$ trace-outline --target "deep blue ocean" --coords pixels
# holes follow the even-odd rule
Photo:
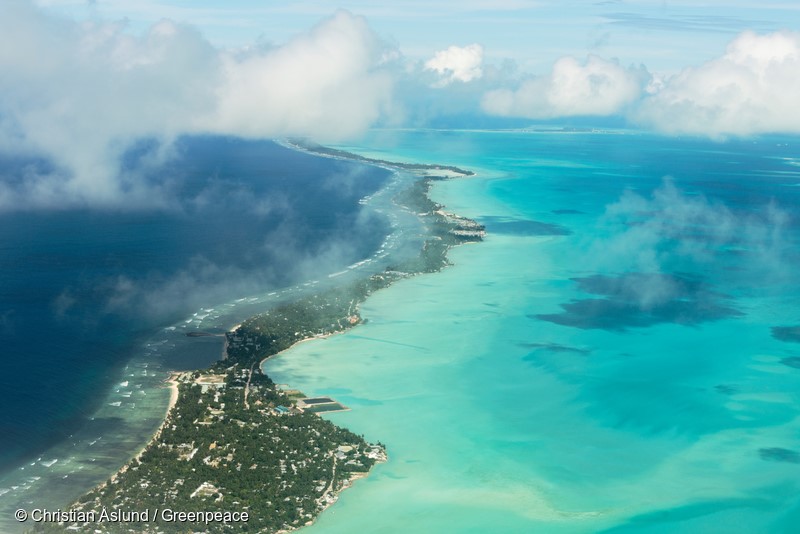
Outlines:
[[[0,219],[0,473],[9,471],[80,429],[104,399],[102,393],[119,377],[122,368],[142,343],[158,329],[202,307],[292,284],[320,273],[334,272],[375,252],[387,233],[387,221],[376,215],[365,214],[357,200],[376,191],[390,175],[388,171],[349,162],[311,156],[268,141],[258,142],[224,138],[195,137],[178,140],[173,159],[150,172],[149,179],[169,182],[172,197],[168,207],[125,209],[74,209],[1,213]],[[219,358],[219,342],[209,350],[173,355],[162,362],[165,368],[198,368]],[[5,161],[2,166],[5,179],[12,179],[21,163]],[[134,167],[140,154],[130,152],[127,164]]]

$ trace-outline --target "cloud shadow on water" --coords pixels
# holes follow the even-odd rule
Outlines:
[[[739,509],[744,509],[763,506],[766,501],[755,496],[754,498],[736,498],[700,501],[693,503],[655,510],[633,516],[624,524],[600,531],[600,534],[632,534],[642,532],[650,527],[672,528],[674,532],[686,531],[687,526],[693,520],[699,520],[719,514]]]
[[[800,326],[782,326],[778,327],[772,327],[772,335],[775,339],[786,342],[791,342],[800,343]]]
[[[562,304],[562,313],[527,315],[531,318],[583,329],[602,329],[612,331],[624,331],[630,328],[641,328],[663,323],[694,325],[743,315],[743,313],[726,304],[723,296],[711,291],[706,284],[698,280],[676,275],[643,273],[626,273],[618,276],[597,275],[572,279],[582,292],[603,297],[580,299]]]

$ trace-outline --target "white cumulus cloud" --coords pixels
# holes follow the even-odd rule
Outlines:
[[[209,129],[250,136],[309,135],[330,139],[339,139],[360,133],[376,121],[389,104],[392,82],[389,73],[378,68],[385,56],[382,44],[363,19],[344,11],[339,12],[319,24],[309,32],[272,51],[243,58],[223,54],[223,82],[220,87],[219,106],[205,126]]]
[[[467,82],[481,78],[483,72],[482,68],[483,58],[483,48],[478,44],[471,44],[464,47],[451,46],[444,50],[436,52],[434,56],[425,63],[425,69],[438,73],[442,77],[436,86],[442,87],[456,81]]]
[[[765,35],[748,32],[742,33],[729,44],[724,55],[696,68],[688,68],[666,80],[658,92],[645,100],[635,117],[641,123],[667,133],[686,133],[720,137],[730,135],[745,135],[770,132],[800,133],[800,32],[781,31]]]
[[[47,159],[51,167],[29,167],[23,176],[0,176],[0,209],[84,205],[137,207],[151,205],[158,199],[168,198],[169,184],[148,182],[123,167],[120,159],[138,139],[156,140],[161,149],[154,152],[155,159],[167,152],[172,139],[182,134],[203,133],[258,137],[305,135],[326,139],[341,139],[361,132],[381,116],[391,97],[392,79],[384,65],[387,49],[363,19],[342,10],[282,46],[236,53],[214,48],[196,29],[162,19],[142,35],[132,35],[122,23],[72,21],[44,13],[26,0],[0,1],[0,156],[26,154]]]
[[[550,118],[562,116],[597,115],[609,115],[621,112],[628,105],[639,99],[650,76],[643,68],[623,68],[618,62],[591,55],[582,63],[572,56],[563,57],[555,62],[549,74],[524,81],[517,90],[501,89],[491,91],[484,95],[482,106],[487,113],[504,116],[514,116],[530,118]]]

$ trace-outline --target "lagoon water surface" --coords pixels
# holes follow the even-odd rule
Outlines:
[[[431,195],[451,211],[483,221],[490,233],[484,243],[458,247],[449,253],[454,265],[442,272],[403,281],[370,297],[361,310],[368,322],[347,333],[297,346],[264,365],[271,378],[313,395],[330,395],[353,409],[325,417],[386,445],[391,459],[353,487],[309,529],[309,533],[368,532],[647,532],[794,532],[800,522],[798,483],[800,472],[800,346],[793,327],[800,323],[796,266],[800,172],[796,139],[773,138],[717,143],[616,132],[405,132],[376,132],[349,150],[386,159],[454,164],[477,171],[478,177],[436,183]]]

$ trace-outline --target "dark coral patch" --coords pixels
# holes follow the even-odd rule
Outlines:
[[[486,226],[487,232],[495,234],[520,235],[527,236],[562,236],[571,235],[572,231],[562,225],[531,220],[521,219],[511,219],[503,217],[499,217],[488,216],[480,219],[480,222]]]
[[[800,369],[800,357],[786,357],[781,360],[781,363],[787,366]]]
[[[778,447],[774,447],[770,448],[762,448],[758,450],[761,459],[768,461],[791,463],[800,463],[800,453],[792,450]]]
[[[552,210],[552,213],[562,215],[582,214],[586,213],[578,210],[570,209],[555,209],[557,210]]]
[[[713,387],[717,392],[724,395],[732,395],[738,393],[739,391],[737,387],[732,385],[724,384],[720,384]]]
[[[584,355],[588,355],[591,351],[588,349],[579,348],[552,343],[521,343],[520,346],[527,348],[543,350],[554,353],[568,353]]]

